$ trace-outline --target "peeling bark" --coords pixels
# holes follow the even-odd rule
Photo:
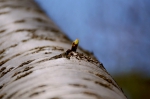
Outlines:
[[[126,99],[126,97],[122,91],[105,69],[102,64],[96,60],[93,56],[84,51],[80,48],[76,52],[70,51],[68,54],[66,51],[71,48],[71,42],[67,38],[53,23],[38,7],[32,0],[0,0],[0,99]]]

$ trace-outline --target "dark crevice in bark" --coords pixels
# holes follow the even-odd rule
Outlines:
[[[30,51],[32,51],[24,55],[25,56],[31,54],[40,53],[38,52],[45,51],[46,50],[47,51],[47,50],[48,47],[50,51],[52,50],[59,51],[63,51],[65,50],[61,47],[57,46],[43,46],[39,47],[36,47],[32,49],[28,50]],[[52,52],[46,52],[44,54],[51,54]]]
[[[0,86],[0,91],[4,86],[4,84],[3,84],[1,85]]]
[[[32,19],[40,23],[48,23],[48,21],[43,19],[39,17],[33,17]]]
[[[37,92],[35,92],[30,95],[29,96],[29,97],[33,97],[45,92],[45,90]]]
[[[14,95],[15,96],[19,91],[16,91],[14,92],[7,97],[6,99],[12,99]]]
[[[37,30],[35,29],[19,29],[12,32],[21,32],[25,31],[33,33]]]
[[[20,53],[18,54],[17,54],[11,57],[0,62],[0,66],[1,66],[7,62],[8,61],[22,54]]]
[[[38,86],[33,88],[32,90],[34,90],[40,88],[47,87],[47,85],[40,85]]]
[[[84,88],[88,88],[87,87],[86,85],[76,84],[68,84],[71,86]]]
[[[22,20],[18,20],[13,23],[24,23],[25,21],[23,18]]]
[[[28,71],[30,72],[27,72],[19,76],[18,75],[14,81],[18,80],[27,76],[31,74],[33,71]]]
[[[6,4],[7,5],[0,6],[0,9],[9,8],[11,8],[11,10],[18,9],[16,10],[20,9],[18,10],[24,10],[31,11],[36,13],[43,14],[44,12],[42,10],[31,7],[23,6],[14,5],[10,5]]]
[[[0,55],[4,53],[5,52],[4,48],[3,50],[0,50]]]
[[[114,83],[113,82],[111,79],[107,78],[103,75],[96,73],[98,74],[94,74],[97,76],[101,78],[114,86],[119,89],[117,85]]]
[[[62,99],[58,97],[53,97],[51,98],[47,98],[50,99]]]
[[[21,73],[21,71],[17,71],[19,72],[15,72],[13,76],[11,77],[13,77]]]
[[[26,23],[24,22],[29,23],[33,21],[34,23],[34,21],[39,23],[39,24],[43,23],[48,25],[49,26],[48,22],[49,24],[49,21],[44,19],[40,17],[29,17],[31,18],[20,19],[13,22],[11,23],[16,23],[19,24],[17,23],[22,24]],[[30,20],[30,21],[29,22],[29,20]],[[52,31],[53,31],[53,30],[52,29]]]
[[[1,30],[0,33],[3,33],[7,30]]]
[[[38,88],[42,88],[48,86],[46,85],[41,85],[37,86],[31,89],[24,92],[20,94],[18,94],[18,98],[19,97],[26,94],[30,92],[30,90],[34,90]],[[31,93],[33,94],[35,93]],[[32,98],[32,95],[31,96]],[[34,96],[35,95],[33,95],[33,96]]]
[[[52,52],[46,52],[43,54],[52,54]]]
[[[7,67],[2,67],[0,70],[0,72],[3,72],[6,68]]]
[[[109,84],[111,84],[115,87],[120,90],[120,88],[110,79],[105,77],[105,76],[98,73],[95,73],[91,71],[88,71],[88,72],[101,78],[107,82]],[[93,81],[87,78],[82,78],[85,80],[86,80]],[[98,85],[98,82],[97,83]]]
[[[14,31],[13,31],[6,34],[5,35],[0,37],[1,38],[3,38],[5,36],[10,35],[15,33],[24,32],[24,31],[32,33],[36,31],[36,29],[19,29]]]
[[[7,71],[3,71],[0,76],[0,79],[2,77],[12,70],[14,67],[9,68]]]
[[[0,60],[4,58],[3,54],[1,57],[0,55]]]
[[[25,62],[24,62],[17,67],[17,68],[22,67],[25,65],[29,64],[33,61],[35,60],[29,60]]]
[[[56,41],[53,37],[49,37],[42,35],[44,36],[40,35],[40,36],[35,33],[36,31],[40,30],[44,30],[48,31],[46,30],[53,31],[53,29],[51,28],[47,29],[47,27],[43,27],[45,28],[31,29],[19,29],[8,33],[3,36],[0,37],[1,38],[5,36],[14,34],[15,33],[24,32],[28,32],[33,34],[31,35],[32,34],[28,35],[30,37],[29,41],[31,38],[34,39],[43,40]],[[60,39],[60,41],[61,41],[61,40]]]
[[[7,94],[5,93],[1,94],[0,95],[0,99],[1,99]]]
[[[10,60],[10,58],[2,61],[0,61],[0,67],[8,61]]]
[[[13,48],[17,46],[19,44],[15,44],[13,45],[12,45],[6,48],[1,50],[0,53],[0,55],[4,54],[6,50],[10,50],[8,49]],[[2,59],[4,57],[3,55]],[[1,59],[1,58],[0,57],[0,59]]]
[[[97,94],[91,92],[85,91],[82,93],[85,94],[93,97],[93,96],[97,98],[97,99],[101,99],[101,97]]]
[[[27,42],[31,40],[32,39],[25,39],[20,42]]]
[[[23,73],[32,69],[34,67],[26,67],[21,71],[15,72],[13,76],[11,77],[14,77],[21,73]]]
[[[101,83],[103,82],[95,81],[95,84],[97,84],[101,86],[105,87],[111,90],[112,90],[112,88],[110,84],[109,83],[107,84]]]
[[[97,67],[100,67],[101,69],[101,67],[98,61],[94,60],[91,58],[77,52],[69,52],[69,53],[68,55],[67,51],[61,54],[57,55],[56,55],[50,58],[46,58],[37,62],[38,63],[39,63],[47,61],[55,59],[64,58],[71,59],[69,58],[74,57],[78,60],[82,60],[95,64],[99,66]]]
[[[91,79],[87,78],[83,78],[83,80],[92,81]]]
[[[0,15],[7,14],[11,12],[9,11],[5,12],[0,12]]]

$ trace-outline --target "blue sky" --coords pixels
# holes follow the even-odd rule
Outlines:
[[[98,60],[102,62],[107,70],[112,74],[123,73],[137,71],[147,74],[150,72],[150,15],[150,1],[148,0],[92,0],[36,0],[39,4],[51,19],[61,28],[67,36],[73,40],[79,38],[80,42],[80,46],[94,53]]]

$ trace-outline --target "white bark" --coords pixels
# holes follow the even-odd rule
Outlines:
[[[65,52],[66,50],[71,48],[71,43],[61,32],[37,6],[32,0],[0,0],[0,99],[127,99],[123,93],[116,83],[99,62],[98,62],[93,58],[86,56],[88,54],[81,54],[82,51],[80,49],[76,52],[72,52],[72,54],[66,55]]]

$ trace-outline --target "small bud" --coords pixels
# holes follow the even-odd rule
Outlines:
[[[79,40],[77,38],[74,42],[73,40],[71,51],[72,51],[76,52],[79,42]]]

